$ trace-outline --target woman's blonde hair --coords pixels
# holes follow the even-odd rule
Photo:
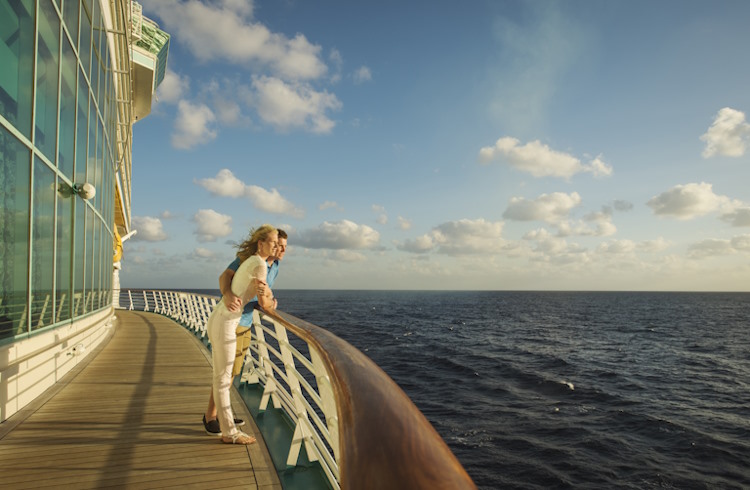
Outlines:
[[[265,224],[255,229],[252,229],[248,238],[238,246],[237,258],[238,257],[242,263],[248,258],[256,253],[258,249],[258,242],[266,240],[271,233],[278,232],[276,228],[269,224]]]

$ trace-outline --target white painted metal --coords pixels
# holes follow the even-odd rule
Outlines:
[[[290,333],[283,325],[255,311],[252,329],[254,333],[241,375],[242,382],[264,386],[258,409],[267,410],[270,401],[273,408],[282,409],[296,425],[286,464],[295,467],[303,445],[310,461],[318,461],[333,488],[339,490],[339,422],[334,394],[329,376],[321,356],[315,348],[292,334],[293,340],[288,339]],[[122,290],[120,301],[121,308],[155,312],[169,317],[180,323],[199,337],[207,340],[206,325],[210,313],[220,299],[213,296],[185,292],[146,290]],[[302,353],[293,343],[306,346],[309,355]]]

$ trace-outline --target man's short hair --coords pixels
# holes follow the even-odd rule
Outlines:
[[[280,229],[277,229],[278,237],[280,239],[286,239],[288,238],[287,234],[284,230]]]

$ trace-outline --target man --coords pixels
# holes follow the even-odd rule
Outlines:
[[[251,328],[253,320],[253,312],[258,306],[257,296],[246,304],[236,331],[237,337],[237,344],[232,375],[236,376],[240,374],[243,366],[245,357],[250,345],[251,335]],[[219,277],[220,290],[228,310],[235,311],[241,307],[242,302],[241,298],[234,295],[231,289],[232,280],[240,264],[240,259],[236,258]],[[283,258],[286,252],[288,235],[284,230],[278,229],[278,244],[275,255],[268,257],[268,269],[266,283],[271,290],[278,273],[279,263]],[[204,428],[208,434],[220,436],[221,432],[217,418],[217,412],[212,390],[210,395],[208,407],[203,419]],[[235,418],[235,425],[239,426],[244,425],[245,420]]]

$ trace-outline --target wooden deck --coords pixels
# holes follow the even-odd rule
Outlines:
[[[210,358],[198,340],[187,331],[169,319],[155,314],[117,310],[116,333],[87,364],[71,373],[39,400],[0,425],[0,487],[4,489],[45,488],[65,489],[112,488],[152,489],[171,488],[216,489],[282,489],[267,449],[245,406],[233,391],[233,404],[236,415],[247,420],[244,431],[257,437],[260,442],[249,446],[236,446],[220,443],[219,438],[205,434],[201,421],[208,399],[211,375]]]

